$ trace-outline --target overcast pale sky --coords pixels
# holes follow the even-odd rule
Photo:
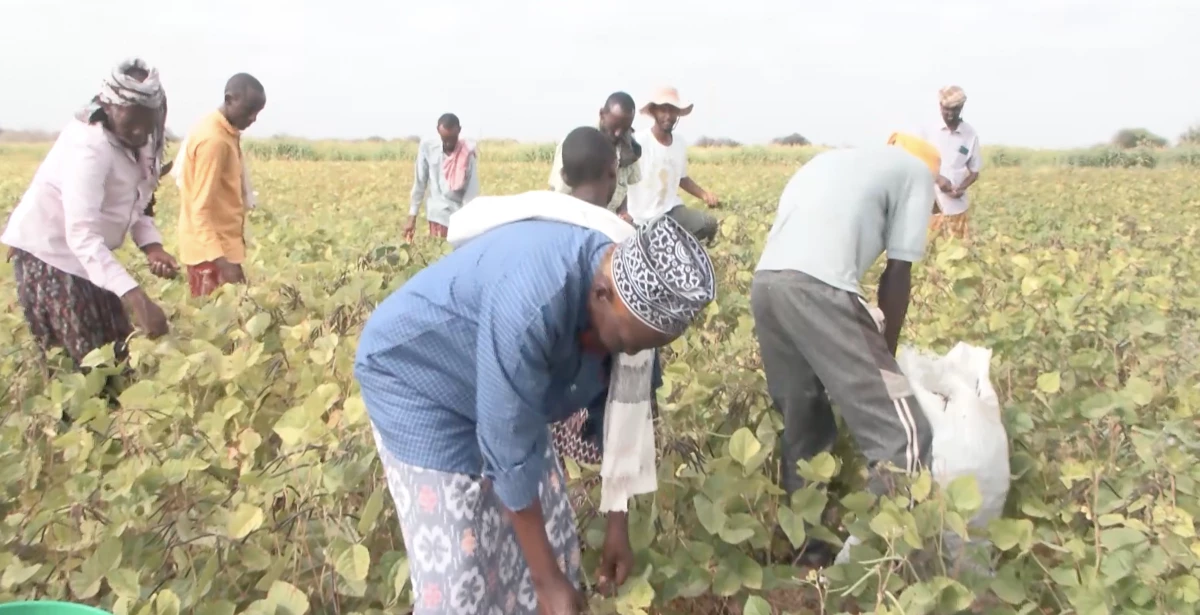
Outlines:
[[[1200,96],[1195,67],[1200,60],[1200,0],[597,0],[437,0],[433,1],[299,0],[0,0],[3,34],[0,39],[0,127],[56,129],[95,92],[98,81],[121,58],[138,54],[159,67],[170,101],[169,127],[180,133],[220,102],[224,81],[239,70],[253,73],[265,84],[270,102],[247,136],[348,137],[430,135],[441,112],[457,112],[469,137],[553,140],[575,126],[592,122],[606,95],[623,88],[641,102],[656,85],[672,84],[696,105],[694,113],[680,124],[681,135],[725,136],[752,143],[797,131],[816,142],[842,146],[877,142],[893,129],[936,119],[936,90],[954,82],[968,93],[966,114],[986,143],[1052,147],[1088,145],[1106,140],[1120,127],[1143,126],[1172,139],[1200,117]]]

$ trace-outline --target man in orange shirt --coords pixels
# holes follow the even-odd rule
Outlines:
[[[223,106],[203,119],[189,134],[184,145],[183,167],[180,171],[181,205],[178,230],[179,261],[187,267],[190,290],[194,297],[209,295],[224,283],[243,283],[245,279],[241,264],[245,256],[244,226],[246,203],[240,134],[255,122],[266,102],[265,90],[260,82],[250,74],[238,73],[226,83]]]

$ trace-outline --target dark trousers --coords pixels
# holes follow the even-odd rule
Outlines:
[[[871,466],[869,488],[878,495],[891,492],[891,480],[877,465],[887,461],[912,474],[930,463],[932,432],[905,377],[900,370],[873,318],[857,294],[839,289],[798,271],[764,271],[756,273],[751,288],[751,304],[770,396],[784,418],[782,487],[790,494],[803,486],[795,465],[833,447],[838,432],[829,397],[836,403],[845,423]]]

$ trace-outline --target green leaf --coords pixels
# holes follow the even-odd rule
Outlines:
[[[735,431],[729,442],[730,455],[735,461],[747,468],[752,460],[762,448],[761,444],[750,429],[746,427],[742,427]]]
[[[181,602],[177,594],[170,589],[163,589],[155,595],[154,604],[154,615],[179,615],[181,611]]]
[[[261,527],[264,521],[264,514],[261,508],[247,504],[239,504],[235,510],[229,515],[227,526],[228,536],[236,540],[240,540]]]
[[[134,601],[140,599],[141,590],[139,580],[138,573],[127,568],[119,568],[108,573],[106,577],[107,582],[112,591],[119,596]]]
[[[804,544],[806,537],[805,523],[803,518],[799,515],[794,513],[790,508],[781,505],[777,511],[779,525],[794,548],[798,549]]]
[[[272,321],[270,314],[264,312],[260,312],[247,321],[245,327],[246,331],[253,340],[259,340],[269,327]]]
[[[955,478],[946,488],[947,499],[956,511],[971,514],[978,510],[982,504],[982,497],[976,479],[972,474]]]
[[[1023,552],[1032,547],[1034,526],[1028,519],[995,519],[989,523],[989,536],[994,545],[1002,551],[1007,551],[1019,546]]]
[[[1100,542],[1107,550],[1115,550],[1134,545],[1144,543],[1146,539],[1144,535],[1139,531],[1128,527],[1116,527],[1112,528],[1104,529],[1100,532]]]
[[[889,511],[884,510],[877,513],[870,522],[870,527],[873,532],[888,541],[903,531],[902,523]]]
[[[358,523],[356,528],[360,536],[366,536],[374,525],[383,510],[384,500],[384,488],[380,487],[373,490],[371,495],[364,506]]]
[[[1025,584],[1015,574],[1015,567],[1011,565],[1002,568],[992,580],[990,584],[991,591],[1002,600],[1012,605],[1022,604],[1026,599],[1026,593]]]
[[[790,500],[793,511],[810,524],[820,524],[828,504],[828,495],[824,490],[813,486],[806,486],[792,493]],[[867,508],[873,503],[874,498],[867,492],[865,497],[869,498]],[[852,495],[846,497],[856,497]]]
[[[1061,376],[1059,372],[1055,371],[1041,374],[1037,379],[1037,388],[1044,393],[1049,394],[1053,394],[1059,392],[1061,385]]]
[[[369,571],[371,560],[370,555],[366,547],[360,544],[355,544],[341,552],[337,557],[334,563],[335,570],[342,576],[351,581],[362,581],[366,579]]]
[[[618,601],[619,608],[624,607],[630,609],[645,609],[649,608],[655,596],[655,592],[652,586],[643,578],[632,579],[623,586],[619,594]]]
[[[839,468],[838,459],[828,452],[822,452],[809,461],[802,460],[798,464],[798,469],[801,476],[807,480],[819,483],[829,483],[837,473]]]
[[[410,581],[410,567],[408,557],[403,557],[396,562],[393,568],[393,588],[396,595],[399,596]]]
[[[1139,407],[1143,407],[1151,403],[1154,397],[1154,387],[1150,382],[1138,377],[1130,377],[1126,383],[1124,393],[1130,401]]]
[[[747,598],[742,610],[743,615],[772,615],[772,610],[770,604],[760,596],[751,596]]]
[[[297,588],[289,583],[282,581],[275,581],[268,590],[267,600],[276,605],[278,615],[305,615],[310,607],[307,596]]]
[[[224,600],[213,602],[208,602],[198,605],[195,610],[195,615],[234,615],[236,606],[232,603]]]
[[[42,564],[36,563],[25,565],[18,559],[14,559],[4,570],[2,577],[0,577],[0,586],[7,590],[23,584],[34,576],[42,568]]]
[[[725,526],[727,519],[722,504],[712,502],[708,497],[702,494],[696,494],[693,500],[696,512],[703,528],[711,534],[718,535]]]

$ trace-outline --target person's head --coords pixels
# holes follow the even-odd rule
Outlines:
[[[165,121],[165,97],[159,79],[157,70],[141,59],[130,59],[115,67],[103,84],[95,100],[103,114],[105,126],[124,146],[134,149],[142,148]]]
[[[248,129],[257,119],[258,114],[266,107],[266,96],[264,86],[254,77],[245,73],[239,73],[230,78],[227,82],[224,92],[224,102],[222,110],[226,118],[234,128],[240,131]]]
[[[660,216],[640,228],[636,235],[609,249],[594,276],[589,295],[590,330],[607,352],[631,354],[669,344],[683,333],[696,317],[715,298],[715,276],[712,263],[700,242],[673,219],[667,216]]]
[[[624,92],[616,92],[609,96],[599,114],[601,130],[615,143],[631,131],[633,121],[636,114],[636,108],[632,97]]]
[[[562,179],[571,190],[572,195],[583,200],[599,206],[606,206],[611,200],[617,188],[617,161],[616,152],[610,139],[595,128],[585,126],[572,130],[562,142]]]
[[[643,108],[641,112],[652,117],[657,128],[668,134],[672,132],[679,119],[690,114],[693,109],[692,103],[685,103],[680,96],[677,89],[673,87],[664,87],[657,91]]]
[[[966,96],[964,90],[958,86],[950,86],[939,90],[939,103],[941,115],[946,126],[952,128],[956,127],[961,121],[961,114],[966,101]]]
[[[444,151],[452,151],[457,146],[461,129],[461,125],[458,117],[452,113],[446,113],[439,118],[437,126],[437,132],[443,144]]]

